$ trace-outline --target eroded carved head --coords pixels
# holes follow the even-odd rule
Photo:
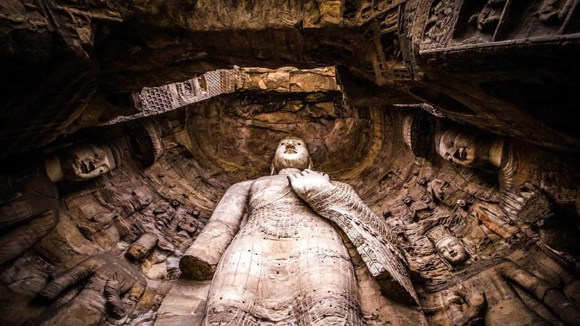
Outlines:
[[[88,180],[107,173],[116,168],[117,163],[113,154],[113,150],[107,145],[103,144],[84,144],[86,145],[77,146],[66,150],[61,157],[61,163],[64,179],[71,181],[79,181]]]
[[[460,239],[452,236],[445,236],[436,243],[436,247],[438,254],[450,264],[453,266],[457,266],[462,264],[470,258],[470,255],[464,246]]]
[[[439,155],[445,159],[453,163],[468,167],[479,167],[485,165],[488,159],[489,145],[483,138],[474,133],[465,131],[459,131],[454,129],[450,129],[439,133],[437,135],[438,142],[436,144],[436,149]]]
[[[504,140],[502,137],[490,135],[474,130],[468,129],[450,128],[436,133],[435,140],[435,145],[437,153],[445,159],[453,163],[467,167],[484,167],[493,166],[497,168],[501,167],[503,156]]]
[[[310,168],[312,164],[309,152],[303,139],[296,137],[288,137],[281,139],[276,150],[271,169],[272,174],[286,168],[295,168],[303,170],[303,169]]]

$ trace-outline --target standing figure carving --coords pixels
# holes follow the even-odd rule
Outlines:
[[[307,147],[302,139],[291,137],[280,140],[272,165],[272,175],[235,184],[228,189],[216,208],[208,223],[181,260],[180,267],[185,276],[200,280],[213,278],[206,309],[205,325],[260,325],[264,324],[337,325],[363,325],[356,278],[351,255],[360,256],[384,293],[404,300],[416,302],[417,298],[409,278],[405,259],[385,223],[368,208],[349,185],[331,180],[327,174],[310,170],[311,162]]]
[[[580,325],[580,312],[561,290],[538,277],[509,259],[499,258],[475,261],[473,256],[461,240],[451,234],[446,228],[437,227],[428,232],[428,236],[433,242],[440,257],[454,271],[450,280],[431,290],[443,291],[449,295],[445,299],[447,309],[451,312],[454,325],[470,325],[479,320],[483,319],[486,325],[550,325],[550,323],[532,309],[526,305],[514,289],[515,284],[541,302],[559,319],[570,325]],[[465,296],[461,292],[469,292]],[[464,300],[458,298],[466,296]]]

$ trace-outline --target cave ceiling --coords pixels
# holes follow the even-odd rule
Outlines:
[[[352,103],[370,101],[376,104],[419,103],[427,102],[445,112],[452,119],[477,126],[491,132],[523,139],[529,142],[566,151],[577,151],[579,137],[571,119],[560,119],[556,117],[575,115],[573,91],[578,88],[578,44],[575,40],[574,10],[567,12],[571,18],[560,24],[549,24],[516,18],[541,9],[537,3],[510,10],[514,16],[505,15],[494,33],[474,27],[468,22],[478,7],[452,5],[449,0],[435,6],[426,1],[403,1],[353,5],[324,4],[295,2],[236,4],[204,1],[154,4],[109,1],[96,5],[67,3],[37,7],[33,2],[7,1],[2,7],[6,13],[2,33],[5,46],[2,53],[5,114],[13,117],[3,130],[7,155],[19,148],[31,148],[39,144],[33,134],[43,134],[42,144],[96,123],[100,118],[126,114],[129,110],[121,95],[147,86],[156,86],[189,79],[217,68],[231,69],[233,65],[275,68],[288,65],[304,68],[336,65],[345,91]],[[433,24],[435,18],[448,13],[446,20]],[[31,135],[22,134],[25,129],[31,131]]]

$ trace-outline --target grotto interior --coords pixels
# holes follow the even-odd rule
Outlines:
[[[1,125],[0,138],[0,325],[580,325],[580,136],[577,115],[580,84],[580,0],[271,0],[265,1],[3,0],[0,4]]]

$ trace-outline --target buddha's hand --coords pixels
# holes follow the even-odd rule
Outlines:
[[[452,324],[459,326],[466,326],[479,325],[483,323],[483,320],[487,306],[487,300],[484,293],[476,289],[472,289],[468,290],[462,287],[459,291],[455,291],[445,299],[445,306],[451,314]]]
[[[71,269],[60,275],[47,284],[39,294],[43,298],[50,300],[70,300],[67,305],[62,305],[53,320],[59,320],[79,312],[86,317],[83,323],[88,324],[98,323],[104,318],[103,314],[106,313],[115,319],[123,318],[134,306],[146,289],[146,280],[135,267],[129,264],[125,259],[117,257],[109,253],[104,253],[89,257],[81,262]],[[82,289],[72,300],[65,292],[82,284]],[[65,294],[62,299],[57,299],[61,294]]]
[[[293,189],[298,196],[305,199],[313,195],[332,188],[334,187],[330,181],[329,177],[326,173],[314,171],[306,169],[300,173],[288,175],[288,178]]]

